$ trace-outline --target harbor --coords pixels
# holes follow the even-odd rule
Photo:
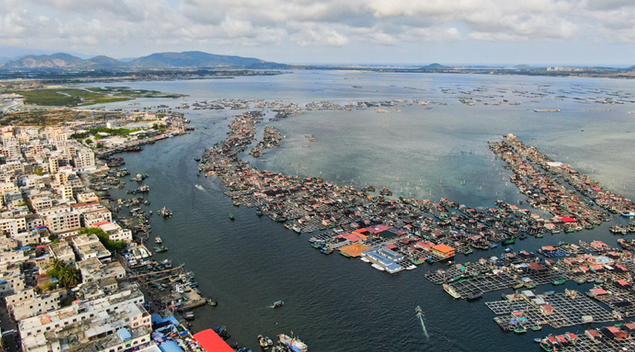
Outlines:
[[[216,180],[212,177],[196,176],[196,164],[188,154],[182,154],[181,161],[175,165],[167,160],[178,158],[176,153],[192,149],[189,143],[187,148],[177,147],[166,156],[156,157],[158,162],[166,168],[176,167],[186,171],[189,165],[190,173],[181,172],[167,179],[158,172],[140,164],[138,160],[158,152],[157,145],[146,146],[142,152],[126,155],[126,167],[135,172],[147,173],[151,176],[146,181],[150,186],[151,190],[145,198],[151,201],[155,212],[164,205],[174,210],[176,216],[170,221],[153,223],[160,218],[153,216],[152,238],[159,235],[170,250],[163,255],[175,257],[175,263],[184,262],[197,273],[197,279],[200,283],[202,292],[210,292],[220,301],[219,306],[214,308],[213,313],[206,308],[202,311],[196,313],[196,319],[191,322],[194,326],[210,326],[227,325],[233,336],[245,336],[239,340],[247,342],[253,339],[252,346],[257,346],[255,336],[265,333],[273,337],[281,331],[302,329],[302,336],[306,337],[312,347],[321,339],[316,337],[309,326],[316,325],[316,322],[305,322],[299,317],[293,318],[298,303],[306,301],[332,302],[336,298],[345,297],[350,290],[361,290],[380,306],[390,311],[393,307],[400,307],[400,303],[389,297],[376,297],[366,287],[365,282],[371,280],[377,285],[383,286],[386,279],[377,279],[381,276],[393,277],[384,273],[379,273],[363,265],[362,261],[353,262],[342,256],[325,258],[305,242],[319,233],[306,234],[303,230],[299,237],[276,222],[270,221],[266,215],[260,218],[256,216],[257,209],[247,207],[247,202],[243,202],[239,209],[233,206],[234,199],[224,196],[225,189],[216,185]],[[341,272],[342,267],[355,276],[347,275],[347,282],[328,286],[334,291],[333,296],[320,287],[314,288],[312,294],[295,295],[284,282],[292,281],[302,285],[304,281],[301,277],[286,272],[281,278],[268,278],[270,282],[280,282],[285,290],[263,289],[262,285],[255,285],[264,292],[264,297],[252,298],[232,289],[232,285],[222,284],[223,280],[230,280],[228,273],[230,270],[248,278],[249,282],[255,283],[260,281],[263,274],[256,276],[246,275],[247,265],[239,257],[234,260],[224,255],[225,263],[208,255],[223,256],[223,251],[228,252],[237,245],[249,256],[266,256],[268,260],[262,263],[264,272],[276,272],[274,268],[291,260],[303,263],[311,274],[312,281],[328,283],[333,273]],[[432,343],[441,336],[438,329],[445,324],[436,318],[441,311],[449,312],[468,303],[475,313],[466,312],[466,320],[473,321],[482,320],[484,316],[490,322],[484,324],[478,335],[470,335],[481,343],[496,344],[512,348],[522,341],[529,341],[524,347],[531,347],[533,343],[531,334],[524,338],[516,334],[504,335],[499,333],[500,329],[492,320],[492,314],[486,306],[477,302],[467,302],[453,301],[439,286],[427,280],[422,280],[416,291],[426,293],[438,308],[431,306],[427,300],[420,302],[425,312]],[[247,317],[281,298],[285,299],[285,307],[275,313],[262,310],[266,317],[253,327],[242,327],[226,308],[231,307],[241,315]],[[544,238],[528,235],[524,241],[517,238],[513,247],[533,251],[543,246],[556,245],[560,240],[565,240],[563,231],[554,235],[549,232],[544,232]],[[183,214],[189,213],[191,225],[201,227],[204,222],[196,217],[206,218],[210,217],[222,228],[215,230],[201,231],[197,237],[187,231],[176,236],[172,234],[177,228],[182,228]],[[345,313],[337,313],[322,305],[317,311],[312,307],[307,307],[315,316],[347,314],[366,316],[365,321],[373,321],[372,317],[368,316],[363,304],[345,300],[350,307],[341,308]],[[200,202],[200,206],[194,209],[176,199],[169,201],[156,190],[171,188]],[[465,257],[457,255],[456,261],[473,261],[489,252],[499,257],[505,246],[500,244],[496,248],[486,250],[474,248],[473,253]],[[205,259],[205,266],[214,268],[212,275],[198,273],[196,262],[189,258],[194,256]],[[195,120],[199,129],[203,130],[203,126],[208,125],[210,129],[222,123],[220,119],[204,120],[200,117]],[[423,277],[428,269],[393,276],[397,280],[402,281],[409,277]],[[412,315],[413,304],[408,304],[407,309],[397,308],[396,314],[390,314],[392,321],[398,320],[399,314]],[[286,326],[281,329],[267,329],[265,321],[287,321]],[[170,179],[188,180],[192,185],[200,184],[204,190],[175,183]],[[195,135],[181,137],[170,142],[176,146],[194,138]],[[399,186],[390,185],[390,189],[397,197],[395,208],[399,207]],[[603,224],[590,231],[595,234],[607,231],[608,226]],[[586,231],[572,233],[591,243]],[[385,324],[376,325],[371,322],[363,325],[370,328],[385,329]],[[409,285],[407,290],[397,289],[402,297],[413,291]],[[270,160],[280,159],[273,150],[266,156]],[[435,263],[430,269],[447,268],[444,263]],[[469,350],[466,344],[462,347],[454,346],[448,350]],[[221,206],[205,202],[205,197],[210,197],[217,204],[226,204]],[[509,209],[514,205],[522,210],[520,203],[508,201]],[[232,223],[226,216],[231,212],[237,219]],[[239,306],[232,302],[236,297],[245,302]],[[323,135],[315,133],[318,142],[325,140]],[[269,162],[272,168],[280,168],[280,163]],[[276,253],[285,252],[284,258],[276,259]],[[225,138],[222,128],[215,137]],[[337,332],[333,332],[333,337],[326,340],[337,341]],[[450,206],[448,214],[456,211],[458,215],[463,215]],[[203,238],[210,243],[202,245],[199,238]],[[385,290],[394,290],[397,288],[384,286]],[[353,346],[349,346],[349,350],[361,350]],[[485,301],[494,298],[485,294]],[[223,286],[221,290],[214,290],[217,285]],[[490,201],[488,208],[497,206]],[[189,245],[186,241],[191,241],[198,246]],[[403,331],[405,324],[397,323]],[[334,174],[331,182],[337,184]],[[486,210],[473,207],[477,212]],[[451,182],[444,178],[444,185]],[[381,183],[374,181],[378,189]],[[509,217],[514,218],[518,215],[514,213]],[[270,234],[266,238],[259,234]],[[216,209],[211,215],[209,209]],[[227,290],[232,291],[231,295],[227,295]],[[493,336],[489,340],[485,336]],[[438,177],[435,183],[439,184]],[[456,247],[459,254],[460,248]]]

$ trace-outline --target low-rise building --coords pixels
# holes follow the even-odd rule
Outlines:
[[[0,274],[0,297],[5,297],[21,291],[25,289],[25,284],[24,277],[19,266],[15,265],[5,267]]]
[[[26,230],[26,221],[24,217],[14,217],[12,218],[8,218],[0,219],[0,233],[4,233],[14,237],[18,232]]]
[[[116,223],[110,222],[104,222],[102,223],[97,223],[92,226],[100,228],[109,235],[109,239],[115,241],[121,241],[132,242],[132,234],[131,230],[124,229]]]
[[[116,280],[120,280],[126,278],[126,272],[123,266],[119,262],[103,263],[97,258],[93,257],[82,261],[76,264],[81,272],[83,281],[85,283],[89,283],[98,282],[104,279],[111,278]]]
[[[73,245],[78,253],[80,260],[85,260],[89,258],[97,258],[103,262],[111,261],[110,260],[111,253],[104,246],[96,235],[91,234],[91,235],[82,234],[72,238]]]
[[[51,243],[48,247],[49,252],[53,258],[63,261],[68,262],[75,262],[75,254],[72,249],[70,245],[65,241],[61,241],[57,243]]]
[[[55,310],[60,308],[60,303],[61,291],[55,291],[40,295],[35,295],[21,302],[17,302],[12,306],[11,311],[14,318],[17,321],[39,315],[49,311]]]
[[[44,217],[45,223],[51,232],[56,234],[78,230],[81,228],[80,219],[80,214],[75,211],[68,211],[59,213],[51,214]]]
[[[143,294],[134,286],[107,296],[91,300],[78,300],[68,307],[59,309],[34,317],[24,319],[19,322],[19,328],[22,341],[23,352],[72,351],[113,352],[132,349],[146,343],[150,342],[151,320],[149,313],[143,308],[144,299]]]

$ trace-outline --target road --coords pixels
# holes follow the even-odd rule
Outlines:
[[[2,331],[2,341],[5,351],[10,352],[17,352],[21,351],[20,343],[19,338],[19,334],[17,331],[17,322],[15,322],[9,314],[5,303],[3,299],[0,299],[0,327]]]

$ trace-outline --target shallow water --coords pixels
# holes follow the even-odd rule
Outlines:
[[[291,102],[408,99],[442,102],[449,105],[400,106],[401,112],[380,113],[370,110],[308,112],[272,123],[286,135],[283,147],[264,156],[269,162],[247,158],[260,168],[295,174],[321,176],[333,182],[387,186],[398,195],[435,199],[443,196],[473,206],[491,206],[497,198],[513,203],[523,198],[508,181],[509,173],[487,148],[487,143],[511,132],[555,158],[599,180],[612,190],[635,199],[635,180],[630,175],[635,163],[628,153],[634,144],[635,119],[633,103],[618,105],[577,103],[574,98],[615,97],[607,94],[634,91],[631,81],[471,75],[391,74],[310,71],[270,77],[241,77],[231,80],[205,80],[158,82],[130,82],[131,87],[189,94],[185,101],[222,98],[280,100]],[[195,330],[224,325],[238,342],[256,348],[258,334],[274,335],[294,331],[315,351],[512,351],[539,349],[532,339],[550,333],[549,329],[520,336],[502,332],[492,320],[494,316],[482,302],[499,299],[501,292],[489,293],[479,302],[453,301],[442,289],[423,278],[426,271],[440,268],[439,264],[392,276],[373,270],[365,263],[335,255],[325,256],[310,247],[305,234],[300,236],[265,218],[256,217],[254,209],[234,208],[216,179],[198,177],[195,159],[206,148],[225,137],[233,111],[187,111],[187,116],[197,129],[193,133],[144,147],[144,152],[124,154],[130,172],[148,173],[151,191],[148,197],[155,211],[165,205],[175,211],[172,220],[155,217],[152,221],[154,236],[161,236],[170,252],[155,256],[159,259],[170,257],[194,271],[202,292],[219,300],[219,306],[196,309]],[[517,242],[516,249],[536,250],[540,245],[597,238],[615,244],[606,224],[593,230],[569,235],[562,234]],[[418,304],[424,309],[430,339],[426,340],[413,310]],[[164,104],[175,106],[184,100],[146,100],[137,100],[144,106]],[[458,98],[481,99],[473,107],[458,102]],[[494,106],[482,104],[505,100],[523,104]],[[561,108],[559,113],[535,113],[532,109]],[[467,260],[501,253],[492,251],[475,253]],[[286,306],[274,310],[266,307],[280,298]],[[131,109],[140,107],[119,103],[108,106]],[[313,134],[317,142],[309,142],[304,134]],[[226,215],[231,212],[237,217],[232,223]],[[572,327],[567,331],[582,332],[582,327]],[[198,182],[206,190],[202,191],[194,187]],[[522,97],[513,90],[528,92]],[[553,288],[539,287],[538,292]]]

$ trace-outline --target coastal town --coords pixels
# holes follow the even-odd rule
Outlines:
[[[0,131],[2,140],[1,191],[2,216],[0,220],[0,294],[2,298],[2,345],[5,351],[41,352],[46,351],[91,351],[98,352],[133,351],[154,352],[249,351],[246,347],[225,342],[231,336],[223,326],[194,333],[190,329],[196,307],[215,306],[219,303],[200,292],[193,273],[167,259],[159,261],[151,259],[153,254],[168,251],[159,237],[152,239],[149,220],[152,210],[140,208],[151,205],[142,196],[151,190],[143,182],[149,175],[133,174],[123,166],[126,162],[116,154],[123,152],[140,152],[145,144],[155,144],[193,131],[182,114],[159,108],[159,112],[108,112],[100,120],[82,119],[50,127],[4,126]],[[275,342],[268,337],[260,339],[260,344],[271,350],[286,351],[305,345],[296,337],[280,334]],[[127,177],[136,187],[129,190],[127,199],[112,199],[107,190],[125,186]],[[165,207],[156,213],[168,219],[173,214]],[[151,249],[144,244],[149,240],[159,245]]]
[[[153,176],[125,168],[125,153],[142,152],[145,144],[166,143],[171,139],[194,131],[183,110],[248,110],[231,118],[227,137],[196,158],[199,174],[219,180],[235,207],[245,206],[299,234],[306,234],[312,247],[323,254],[338,253],[345,257],[358,259],[379,271],[394,274],[430,264],[451,264],[443,269],[427,269],[425,277],[457,300],[477,301],[489,292],[503,291],[503,301],[486,302],[501,329],[519,334],[542,330],[542,326],[562,328],[591,323],[619,323],[611,329],[589,329],[584,337],[567,334],[535,338],[544,350],[586,350],[590,342],[619,347],[632,339],[629,331],[619,342],[605,331],[619,337],[631,324],[625,321],[633,313],[632,240],[620,240],[621,250],[599,241],[543,246],[536,253],[512,250],[517,240],[561,233],[574,233],[601,226],[618,235],[634,232],[633,224],[605,226],[615,216],[635,216],[635,204],[565,164],[553,160],[511,134],[489,144],[489,148],[511,172],[510,180],[526,198],[527,208],[497,199],[491,207],[472,207],[444,198],[437,201],[396,196],[386,187],[339,185],[317,177],[302,177],[256,168],[240,157],[246,153],[257,159],[284,144],[284,135],[270,123],[309,111],[366,110],[381,112],[416,105],[426,109],[435,102],[396,100],[353,102],[343,105],[327,101],[301,104],[259,100],[221,99],[132,111],[102,111],[77,118],[62,118],[57,125],[48,127],[8,126],[2,128],[3,171],[2,264],[2,293],[9,317],[3,320],[4,341],[9,351],[112,351],[127,350],[160,352],[185,351],[249,351],[236,342],[224,342],[232,336],[224,325],[194,333],[189,329],[199,307],[215,307],[219,302],[199,290],[194,273],[168,259],[152,261],[152,255],[169,251],[160,237],[152,235],[151,215],[170,219],[174,213],[167,207],[154,208],[144,196],[153,190],[143,181]],[[261,335],[256,339],[262,348],[274,351],[304,351],[309,348],[298,338],[281,333],[276,341]],[[596,285],[583,292],[567,288],[564,293],[534,293],[536,286],[562,285],[568,282]],[[500,248],[503,254],[456,265],[457,257]],[[127,188],[125,198],[113,199],[108,190]],[[257,140],[257,126],[265,123],[261,140]],[[315,142],[314,135],[305,136],[309,142]],[[277,112],[266,121],[269,111]]]
[[[619,352],[635,352],[635,159],[629,154],[635,144],[635,0],[471,0],[449,1],[331,0],[257,1],[161,0],[151,3],[136,0],[0,0],[0,352]]]

